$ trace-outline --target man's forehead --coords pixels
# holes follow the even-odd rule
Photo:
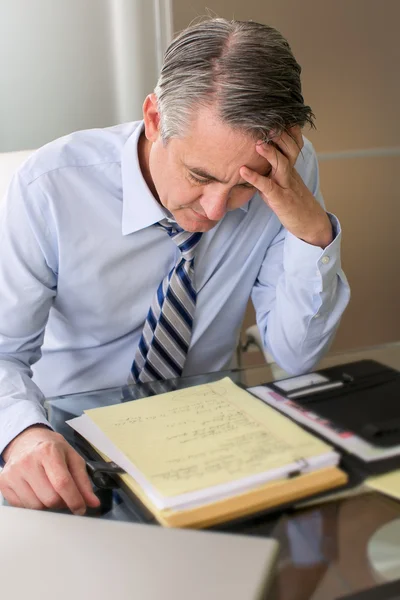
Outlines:
[[[217,180],[223,183],[228,183],[231,177],[236,175],[241,167],[245,166],[261,174],[265,175],[269,173],[271,166],[269,162],[263,157],[259,155],[255,148],[255,142],[253,142],[252,152],[232,152],[224,149],[220,152],[205,152],[201,149],[197,151],[194,147],[189,151],[184,153],[179,157],[179,161],[182,167],[201,177]]]
[[[233,173],[238,171],[239,167],[246,166],[261,173],[266,171],[269,164],[256,150],[257,140],[252,136],[223,122],[212,107],[202,107],[197,111],[189,126],[181,138],[175,138],[175,147],[178,158],[186,167],[202,170],[221,180],[231,178]]]
[[[217,149],[221,148],[246,152],[244,151],[254,152],[255,146],[257,141],[254,136],[240,128],[228,124],[219,117],[216,110],[212,107],[201,107],[196,111],[194,111],[193,116],[181,139],[186,140],[192,146],[197,148],[205,146]]]
[[[247,166],[254,169],[264,168],[269,162],[256,151],[256,142],[252,139],[245,145],[233,145],[228,141],[224,144],[214,143],[211,138],[206,142],[199,140],[191,140],[186,142],[183,138],[178,148],[178,155],[181,162],[188,166],[212,172],[217,171],[221,174],[232,169],[236,169],[242,166]]]

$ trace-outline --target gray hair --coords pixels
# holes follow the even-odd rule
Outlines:
[[[201,106],[214,106],[220,119],[225,123],[257,139],[267,140],[297,124],[302,127],[307,123],[313,128],[313,114],[310,107],[304,104],[300,80],[301,68],[295,59],[287,41],[277,30],[269,26],[254,22],[229,21],[221,18],[214,18],[193,25],[184,30],[172,41],[165,54],[162,70],[155,90],[161,119],[161,135],[165,142],[172,137],[182,137],[189,127],[194,115],[195,109]]]

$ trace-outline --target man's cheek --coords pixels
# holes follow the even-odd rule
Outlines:
[[[253,193],[249,193],[238,195],[238,196],[231,199],[228,205],[228,211],[231,211],[240,208],[250,201],[250,199],[254,196],[255,192],[251,192]]]

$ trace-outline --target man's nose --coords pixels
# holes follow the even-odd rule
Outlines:
[[[203,195],[200,202],[202,208],[208,219],[215,221],[221,220],[225,215],[227,211],[227,206],[229,195],[229,193],[225,192],[221,193],[209,192]]]

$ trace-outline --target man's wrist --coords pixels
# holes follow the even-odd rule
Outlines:
[[[320,230],[309,237],[300,238],[305,242],[314,246],[320,247],[320,248],[324,249],[331,244],[334,239],[334,233],[333,228],[328,216],[327,215],[326,222],[326,226]]]
[[[13,449],[17,443],[21,440],[21,436],[25,435],[29,432],[34,429],[46,429],[51,430],[51,428],[45,424],[39,423],[38,424],[34,424],[28,427],[18,434],[5,448],[1,456],[2,462],[6,463],[12,453]]]

